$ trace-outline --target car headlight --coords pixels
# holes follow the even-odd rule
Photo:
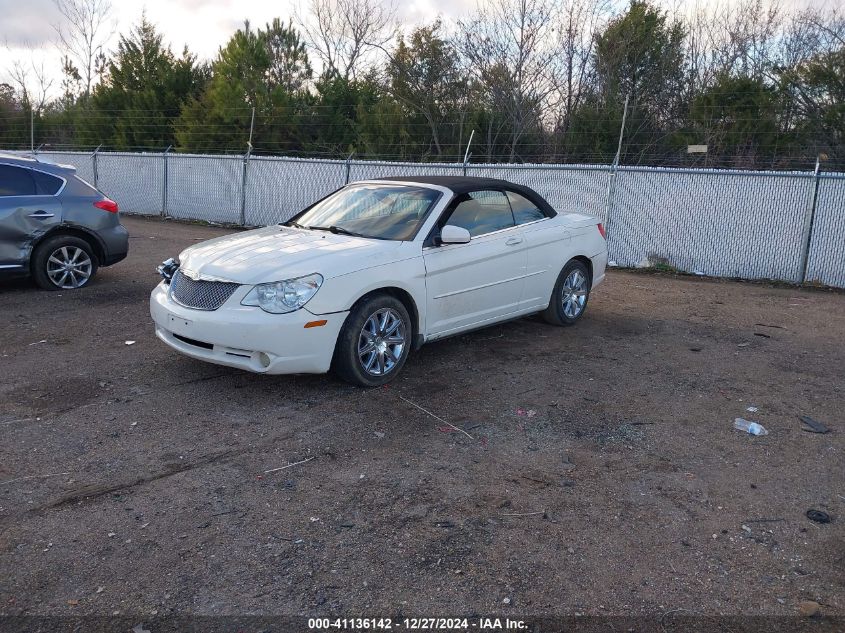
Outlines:
[[[257,306],[267,312],[279,314],[292,312],[301,308],[316,294],[323,281],[323,277],[317,273],[307,276],[293,279],[255,285],[241,302],[242,305]]]

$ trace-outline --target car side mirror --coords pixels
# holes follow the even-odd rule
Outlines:
[[[441,229],[440,236],[440,244],[462,244],[469,243],[471,239],[470,232],[465,228],[447,224]]]

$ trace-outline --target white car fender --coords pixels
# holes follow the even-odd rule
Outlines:
[[[348,311],[361,297],[381,289],[397,289],[407,294],[413,301],[419,323],[419,330],[417,334],[425,332],[425,308],[426,304],[425,267],[421,253],[420,256],[356,271],[326,279],[314,297],[305,307],[315,315]]]

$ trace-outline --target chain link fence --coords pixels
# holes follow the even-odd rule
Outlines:
[[[845,289],[845,174],[823,174],[818,178],[817,189],[807,254],[807,268],[806,279]]]
[[[608,225],[609,259],[617,265],[631,267],[663,262],[685,272],[716,276],[810,282],[845,288],[845,174],[656,168],[592,165],[527,165],[420,163],[167,153],[67,152],[38,152],[38,159],[74,165],[79,175],[119,202],[123,212],[258,227],[286,220],[302,209],[349,182],[394,176],[462,175],[498,178],[532,187],[560,211],[587,213],[600,218]]]

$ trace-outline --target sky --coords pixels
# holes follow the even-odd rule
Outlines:
[[[285,19],[305,12],[305,0],[112,0],[114,20],[113,35],[107,48],[113,49],[118,39],[117,34],[129,30],[145,10],[149,20],[155,24],[175,53],[180,53],[185,44],[202,59],[211,60],[221,46],[248,18],[253,26],[262,26],[276,16]],[[6,70],[15,59],[34,60],[54,72],[53,96],[59,93],[60,73],[60,54],[54,44],[56,37],[54,26],[62,20],[53,0],[0,0],[0,78],[0,82],[9,80]],[[469,15],[475,10],[478,0],[394,0],[397,11],[397,24],[407,26],[428,23],[440,15],[447,24]],[[786,5],[826,3],[831,0],[781,0]],[[657,0],[668,7],[692,3],[685,0]],[[726,0],[739,3],[745,0]]]

